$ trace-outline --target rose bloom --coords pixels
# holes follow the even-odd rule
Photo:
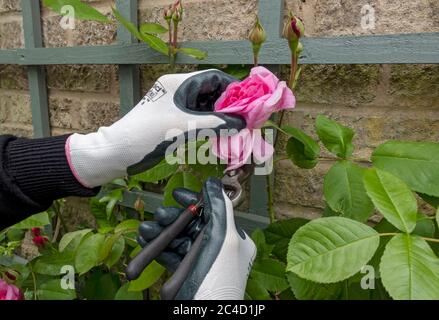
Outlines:
[[[39,236],[35,236],[32,240],[34,244],[38,247],[42,248],[46,245],[45,244],[48,240],[48,238],[47,237],[38,235]]]
[[[215,104],[215,112],[238,114],[246,120],[247,128],[243,130],[236,135],[229,137],[220,137],[216,139],[212,139],[213,142],[212,151],[216,156],[228,162],[228,170],[236,169],[247,163],[252,153],[255,161],[259,163],[267,161],[274,153],[273,147],[265,141],[262,137],[260,129],[273,113],[286,109],[291,109],[295,107],[296,100],[292,92],[288,87],[285,81],[281,81],[272,73],[264,67],[256,67],[251,70],[250,76],[242,82],[235,82],[229,85],[225,91]]]
[[[25,299],[21,291],[15,286],[4,281],[5,280],[0,279],[0,300],[21,300]]]

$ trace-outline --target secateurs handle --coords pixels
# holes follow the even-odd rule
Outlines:
[[[128,280],[134,280],[138,278],[146,267],[157,257],[161,254],[170,243],[173,240],[180,234],[191,221],[197,217],[202,206],[203,203],[201,199],[197,204],[191,206],[181,213],[177,220],[163,230],[158,237],[153,240],[145,247],[141,251],[129,264],[126,270],[126,275]]]

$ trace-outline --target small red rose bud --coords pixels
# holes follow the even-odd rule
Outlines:
[[[31,232],[33,236],[40,236],[41,234],[41,229],[36,227],[35,227],[31,229]]]
[[[173,13],[172,17],[173,21],[178,23],[178,22],[182,21],[183,14],[183,10],[182,1],[180,0],[178,0],[174,3],[173,8]]]
[[[264,29],[260,22],[258,17],[257,16],[256,21],[254,27],[251,29],[248,38],[250,42],[251,42],[253,46],[253,50],[255,55],[258,55],[261,48],[261,45],[265,42],[267,37]]]
[[[38,235],[40,236],[35,236],[32,240],[35,245],[40,248],[42,248],[46,245],[45,244],[48,240],[48,238],[44,236],[42,236]]]
[[[296,51],[298,44],[299,39],[304,36],[305,30],[304,24],[303,23],[301,19],[297,17],[291,12],[290,12],[288,21],[286,23],[284,27],[283,33],[283,37],[287,39],[289,43],[291,50],[292,50]]]
[[[17,277],[14,273],[15,272],[6,271],[4,275],[10,280],[12,281],[16,281]]]

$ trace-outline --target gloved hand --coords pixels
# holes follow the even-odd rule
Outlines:
[[[181,144],[186,142],[189,136],[203,129],[212,129],[218,134],[227,134],[224,129],[233,129],[240,130],[245,127],[245,122],[241,117],[212,112],[214,104],[228,85],[237,80],[219,70],[208,70],[194,73],[166,75],[161,77],[136,107],[120,120],[109,127],[102,127],[97,132],[85,135],[77,134],[70,136],[66,144],[66,154],[71,170],[79,182],[89,188],[99,186],[126,175],[131,175],[145,171],[159,162],[165,155],[166,149],[172,144]]]
[[[229,299],[236,300],[243,299],[247,281],[256,253],[256,246],[249,236],[235,224],[232,203],[225,193],[221,181],[215,178],[210,178],[206,182],[202,191],[204,202],[204,212],[200,217],[194,220],[178,238],[171,242],[167,249],[156,260],[173,272],[178,269],[183,258],[188,253],[198,236],[202,237],[197,257],[175,299],[191,300],[208,300]],[[159,207],[155,214],[155,221],[142,223],[139,229],[138,241],[143,247],[160,234],[164,227],[172,223],[184,209],[172,207]],[[177,202],[186,207],[197,202],[198,194],[185,189],[176,189],[173,194]]]

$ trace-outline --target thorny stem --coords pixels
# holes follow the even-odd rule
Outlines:
[[[254,54],[254,67],[258,67],[259,62],[258,55],[256,54]]]
[[[270,223],[274,223],[276,221],[276,217],[273,202],[273,190],[272,186],[271,175],[267,173],[266,177],[267,195],[268,199],[267,200]]]
[[[34,294],[34,300],[37,300],[37,287],[35,273],[34,273],[32,268],[30,265],[30,270],[32,277],[33,284]]]

